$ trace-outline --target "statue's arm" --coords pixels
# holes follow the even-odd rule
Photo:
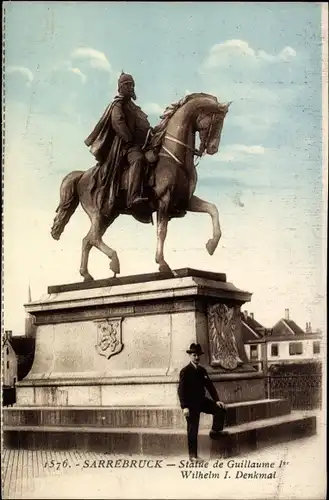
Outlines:
[[[126,119],[122,108],[122,104],[120,102],[113,106],[112,115],[112,126],[116,133],[124,142],[128,143],[132,142],[132,135],[126,123]]]

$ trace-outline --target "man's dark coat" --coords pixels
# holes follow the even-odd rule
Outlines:
[[[191,362],[180,371],[178,392],[181,408],[187,408],[196,410],[201,407],[202,403],[204,400],[207,388],[210,395],[215,402],[219,401],[218,394],[214,385],[210,379],[208,374],[205,368],[201,366],[196,367]]]

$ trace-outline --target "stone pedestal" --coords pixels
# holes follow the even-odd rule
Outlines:
[[[17,385],[17,402],[14,407],[3,409],[4,446],[8,448],[54,450],[74,449],[120,454],[175,456],[187,453],[186,422],[180,409],[177,394],[179,371],[189,360],[186,350],[192,342],[200,342],[205,353],[202,360],[217,388],[221,399],[227,404],[226,424],[227,434],[222,440],[214,441],[209,438],[211,415],[200,415],[199,447],[202,457],[211,458],[236,455],[274,443],[314,434],[316,430],[316,417],[291,412],[288,400],[266,400],[263,374],[255,371],[248,363],[241,336],[240,306],[250,299],[250,293],[242,291],[226,281],[226,275],[181,268],[169,277],[160,273],[49,287],[47,295],[25,307],[36,318],[36,346],[34,362],[29,375]]]
[[[251,299],[251,294],[238,289],[233,284],[226,281],[226,275],[187,269],[175,270],[175,277],[163,275],[159,273],[49,287],[48,294],[38,301],[27,304],[25,309],[36,318],[36,346],[34,362],[30,374],[17,386],[17,404],[23,406],[174,406],[178,405],[177,386],[179,371],[189,361],[186,351],[191,342],[201,343],[205,354],[201,361],[218,387],[221,398],[227,402],[254,400],[265,398],[262,375],[255,371],[248,363],[241,337],[240,306]]]

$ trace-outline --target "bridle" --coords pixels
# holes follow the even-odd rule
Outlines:
[[[207,148],[211,135],[215,117],[215,113],[211,113],[211,120],[209,124],[205,141],[201,142],[200,149],[196,149],[181,141],[175,137],[168,133],[165,134],[164,139],[166,139],[177,144],[181,145],[187,149],[193,152],[194,156],[203,157],[204,152]],[[159,156],[170,157],[180,166],[184,166],[184,162],[179,159],[172,151],[163,145],[162,144],[162,148],[167,154],[160,153]]]
[[[201,155],[200,151],[196,149],[181,141],[175,137],[167,133],[166,135],[165,133],[164,139],[166,139],[177,144],[179,144],[193,152],[194,155],[200,157]],[[173,160],[181,166],[185,165],[184,164],[175,154],[166,147],[162,145],[162,149],[167,153],[167,155],[160,153],[159,157],[160,156],[165,156],[169,155]]]

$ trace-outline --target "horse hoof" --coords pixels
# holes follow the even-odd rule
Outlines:
[[[159,271],[160,273],[164,273],[168,274],[169,273],[173,275],[174,275],[171,269],[168,265],[167,263],[163,263],[159,265]]]
[[[113,257],[110,263],[110,270],[113,271],[114,275],[115,278],[116,276],[116,274],[120,274],[120,265],[119,261],[117,257]]]
[[[209,254],[209,255],[213,255],[214,252],[217,247],[218,242],[216,242],[213,240],[209,240],[206,245],[206,248]]]
[[[92,281],[95,279],[89,274],[87,275],[85,275],[84,278],[84,282]]]

